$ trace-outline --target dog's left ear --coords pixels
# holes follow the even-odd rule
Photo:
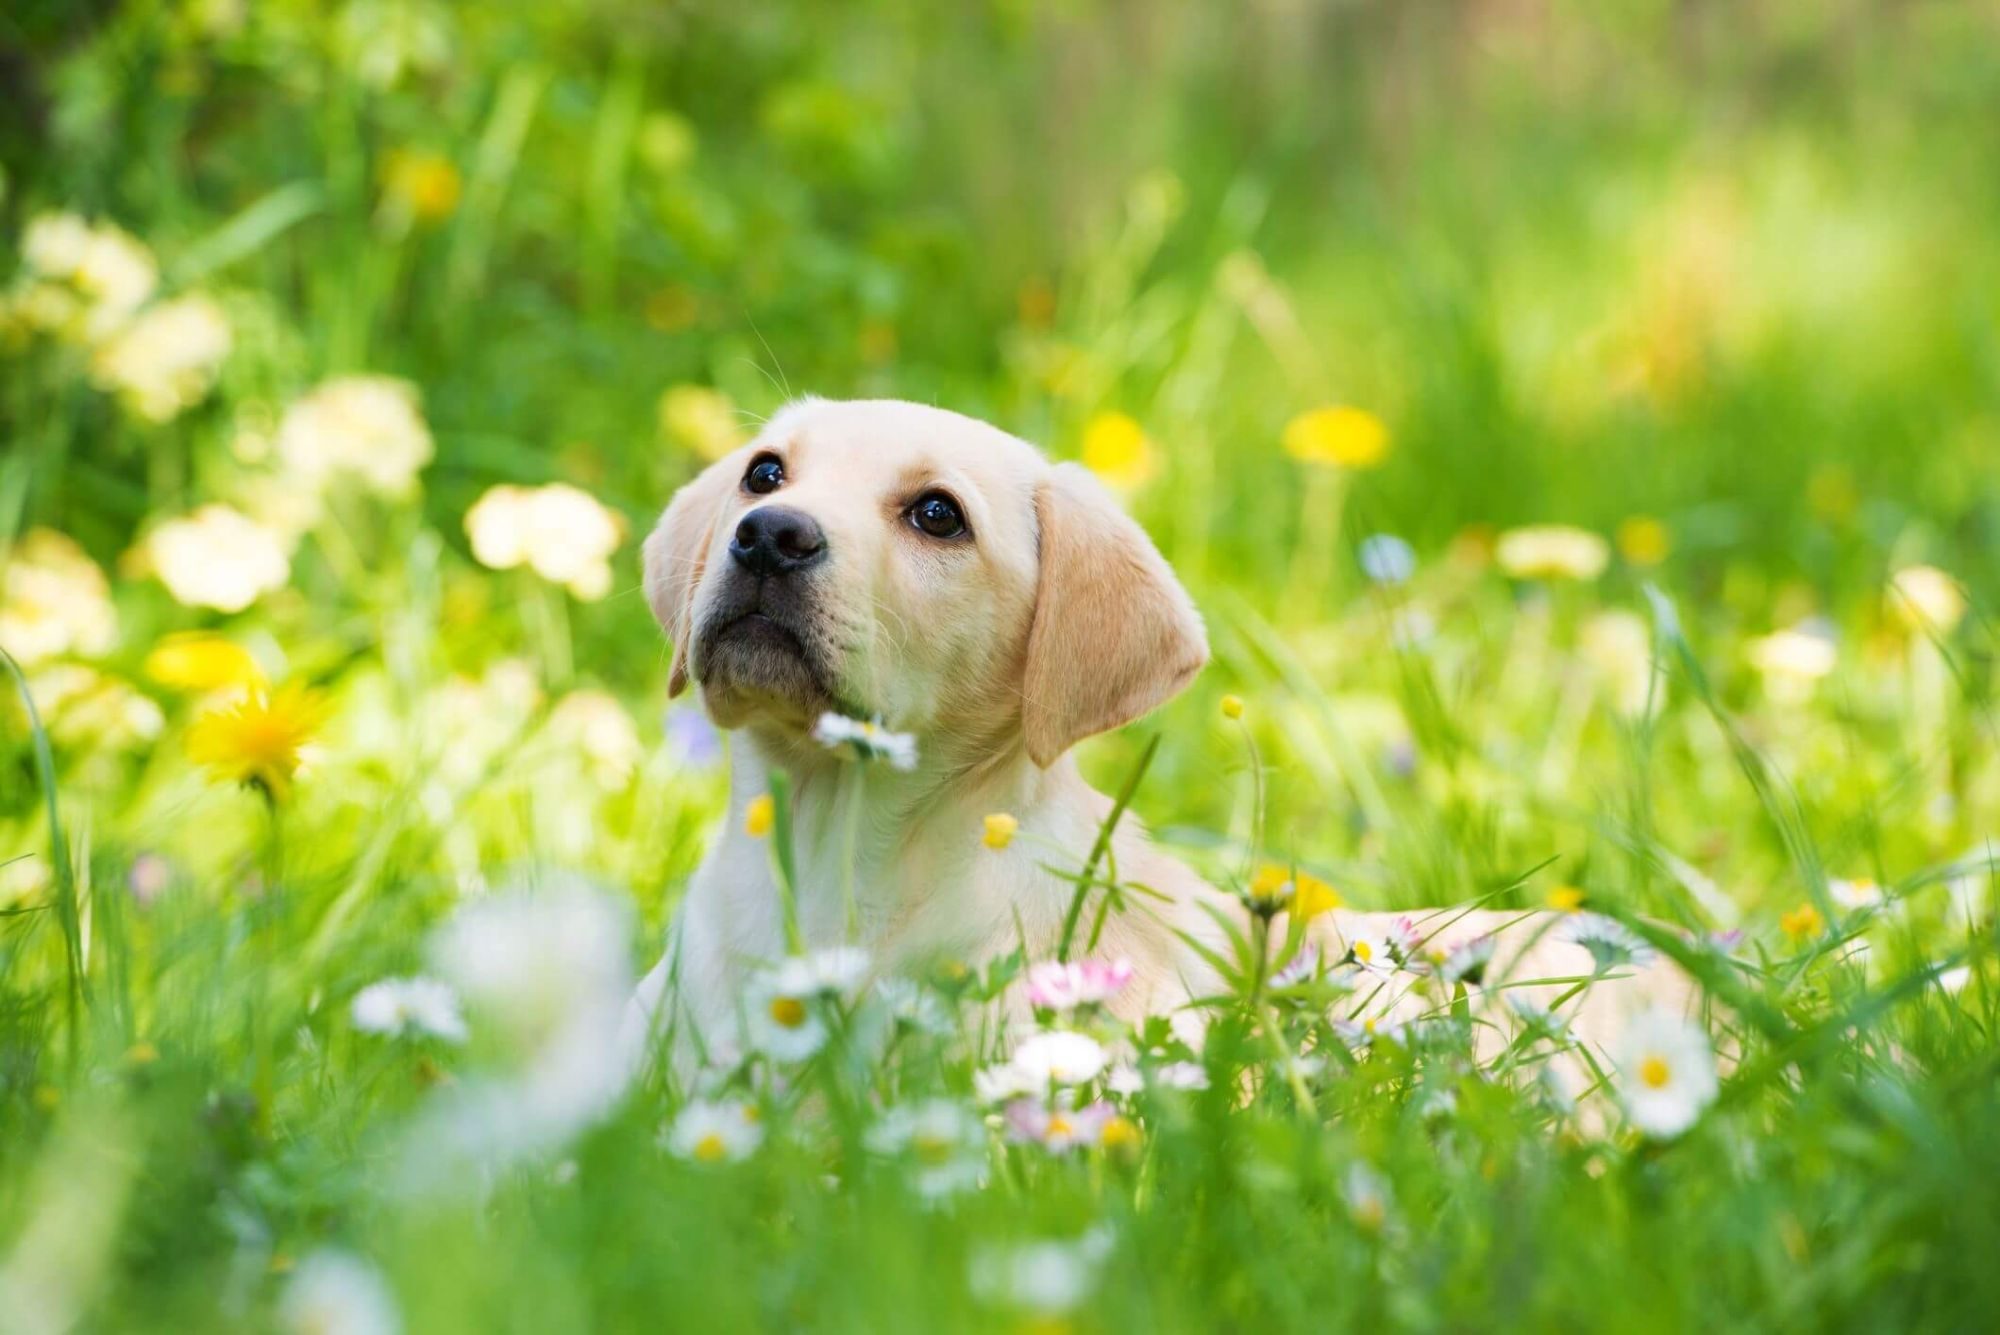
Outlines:
[[[649,605],[672,643],[669,698],[680,695],[689,684],[694,592],[702,576],[718,518],[736,470],[734,457],[712,465],[678,491],[643,547],[644,583]]]
[[[1144,531],[1081,466],[1056,465],[1036,492],[1040,563],[1036,605],[1028,638],[1023,689],[1023,726],[1029,757],[1045,769],[1075,742],[1131,722],[1179,692],[1205,664],[1208,652],[1202,622],[1184,589]]]

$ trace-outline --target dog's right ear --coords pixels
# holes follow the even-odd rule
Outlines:
[[[652,611],[674,646],[669,681],[669,697],[681,695],[689,682],[693,622],[693,598],[705,568],[714,533],[737,471],[736,460],[726,459],[711,466],[679,490],[643,546],[644,586]]]

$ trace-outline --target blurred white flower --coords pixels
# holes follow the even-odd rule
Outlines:
[[[1516,579],[1589,581],[1597,578],[1609,564],[1610,546],[1599,534],[1568,525],[1537,525],[1508,530],[1500,535],[1495,548],[1495,558],[1502,571]]]
[[[1362,540],[1357,549],[1357,557],[1361,570],[1368,579],[1377,584],[1391,586],[1405,584],[1414,574],[1417,563],[1415,551],[1407,541],[1393,534],[1376,534]]]
[[[198,293],[152,307],[113,334],[97,348],[92,361],[92,377],[100,388],[115,393],[129,410],[148,421],[167,422],[207,396],[232,345],[231,326],[219,305]]]
[[[346,66],[359,80],[379,90],[391,89],[408,77],[443,70],[451,59],[451,33],[447,10],[410,0],[353,0],[341,12],[337,29],[337,50]]]
[[[57,664],[44,666],[27,677],[29,692],[54,742],[83,749],[135,750],[154,741],[164,728],[165,716],[156,702],[119,679],[78,664]]]
[[[1342,1196],[1352,1219],[1365,1230],[1375,1232],[1380,1231],[1387,1221],[1392,1204],[1391,1185],[1381,1172],[1366,1162],[1358,1160],[1350,1164],[1342,1180]]]
[[[415,489],[418,475],[434,456],[433,439],[420,411],[415,388],[407,382],[386,376],[366,375],[329,379],[290,406],[278,427],[276,451],[286,471],[316,491],[340,475],[351,476],[372,491],[394,498],[408,497]]]
[[[1580,638],[1580,650],[1615,710],[1627,716],[1637,716],[1646,710],[1650,698],[1656,706],[1665,692],[1655,692],[1651,629],[1643,618],[1625,610],[1600,612],[1583,625]]]
[[[1886,609],[1893,620],[1908,630],[1945,635],[1951,632],[1964,616],[1967,604],[1963,588],[1955,578],[1934,566],[1917,565],[1899,569],[1890,579],[1885,601]]]
[[[752,1106],[739,1101],[716,1101],[696,1099],[689,1102],[676,1117],[665,1138],[666,1147],[680,1157],[703,1163],[741,1160],[753,1153],[763,1141],[763,1129]]]
[[[572,692],[558,701],[545,726],[547,735],[560,747],[581,754],[593,779],[606,790],[623,789],[645,756],[634,720],[616,698],[604,691],[587,689]]]
[[[1657,959],[1657,952],[1623,924],[1604,915],[1587,912],[1577,912],[1564,916],[1557,930],[1557,939],[1569,941],[1588,951],[1598,972],[1626,966],[1642,967]]]
[[[793,957],[759,973],[751,982],[745,994],[747,1038],[754,1047],[779,1062],[800,1062],[816,1054],[826,1041],[829,1032],[821,1012],[823,993],[810,962]]]
[[[1109,1055],[1103,1046],[1088,1035],[1066,1030],[1048,1030],[1031,1035],[1015,1049],[1010,1064],[1034,1089],[1045,1090],[1052,1084],[1072,1085],[1087,1082],[1100,1073],[1108,1063]]]
[[[1828,881],[1828,896],[1837,908],[1850,912],[1854,912],[1875,907],[1883,903],[1885,898],[1882,888],[1874,880],[1865,878],[1849,879],[1834,878]]]
[[[1150,1083],[1158,1088],[1186,1091],[1197,1091],[1209,1088],[1210,1079],[1206,1068],[1197,1063],[1186,1061],[1174,1061],[1151,1068],[1147,1073]]]
[[[876,1154],[909,1158],[912,1184],[920,1195],[936,1199],[978,1186],[986,1165],[986,1131],[981,1120],[959,1104],[944,1098],[891,1107],[867,1134],[865,1143]]]
[[[460,1044],[469,1036],[456,993],[442,981],[423,977],[387,978],[368,986],[354,997],[349,1013],[354,1027],[365,1032],[396,1036],[416,1032]]]
[[[1111,1251],[1112,1239],[1108,1231],[1099,1227],[1073,1241],[1047,1240],[983,1247],[972,1255],[968,1279],[973,1294],[985,1303],[1018,1309],[1044,1317],[1059,1317],[1080,1307],[1095,1289],[1102,1266]]]
[[[1021,1097],[1008,1104],[1003,1114],[1010,1137],[1018,1141],[1036,1144],[1059,1155],[1072,1149],[1094,1147],[1103,1142],[1107,1130],[1120,1116],[1110,1104],[1099,1101],[1078,1109],[1059,1103],[1052,1105],[1037,1097]],[[1120,1122],[1129,1129],[1129,1122]]]
[[[1482,934],[1459,944],[1446,953],[1437,967],[1438,976],[1447,983],[1465,982],[1469,986],[1479,986],[1495,954],[1497,940],[1490,934]]]
[[[476,560],[492,569],[510,569],[526,564],[544,579],[566,586],[576,597],[589,601],[604,597],[612,583],[609,558],[624,539],[624,519],[575,487],[557,483],[533,489],[503,484],[489,489],[468,511],[464,523]]]
[[[1106,1002],[1126,985],[1135,973],[1130,960],[1119,959],[1114,961],[1094,960],[1065,962],[1051,961],[1038,962],[1029,968],[1026,979],[1027,995],[1032,1005],[1038,1008],[1065,1011]]]
[[[910,979],[892,976],[879,979],[874,986],[874,996],[884,1013],[893,1024],[921,1033],[943,1036],[952,1030],[952,1018],[943,1002],[933,991]]]
[[[27,531],[0,567],[0,644],[26,667],[60,656],[96,656],[111,650],[118,631],[106,575],[75,541],[56,530],[37,528]]]
[[[1688,1129],[1715,1098],[1719,1088],[1713,1052],[1705,1031],[1689,1020],[1660,1010],[1648,1010],[1634,1017],[1622,1037],[1615,1058],[1618,1091],[1631,1121],[1643,1133],[1658,1138],[1671,1138]]]
[[[1808,697],[1817,682],[1832,672],[1837,663],[1837,650],[1830,636],[1813,627],[1803,625],[1784,629],[1751,641],[1747,647],[1748,659],[1761,675],[1765,689],[1773,698],[1783,702],[1796,703]]]
[[[28,223],[21,242],[27,286],[16,305],[30,325],[60,337],[95,344],[123,325],[149,298],[157,282],[157,268],[149,249],[113,224],[92,224],[74,214],[40,215]]]
[[[813,739],[830,750],[844,753],[849,758],[860,761],[881,760],[901,771],[913,771],[919,762],[915,734],[891,732],[879,722],[854,719],[832,712],[822,713],[812,731]]]
[[[208,503],[186,517],[171,519],[156,526],[145,539],[144,550],[153,570],[175,600],[187,606],[211,608],[231,613],[246,609],[262,595],[283,585],[289,577],[289,557],[277,535],[232,507]]]
[[[350,1252],[325,1247],[306,1256],[291,1273],[277,1307],[281,1327],[298,1335],[395,1335],[401,1328],[400,1314],[392,1292],[383,1276],[373,1265]]]

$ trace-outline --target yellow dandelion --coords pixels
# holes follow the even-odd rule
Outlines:
[[[1555,886],[1548,891],[1545,897],[1545,903],[1551,909],[1566,913],[1578,911],[1583,905],[1585,898],[1584,892],[1578,887],[1564,884]]]
[[[1106,484],[1121,492],[1135,490],[1152,479],[1158,472],[1157,452],[1139,422],[1131,416],[1118,412],[1102,412],[1090,419],[1083,433],[1081,453],[1082,462]]]
[[[1384,421],[1364,409],[1348,406],[1328,406],[1309,410],[1293,418],[1282,431],[1281,443],[1286,453],[1306,463],[1352,469],[1369,469],[1379,466],[1386,458],[1392,441]]]
[[[383,169],[383,182],[389,197],[415,219],[432,223],[447,217],[457,208],[462,191],[461,176],[450,160],[432,151],[400,150],[390,154]]]
[[[1242,719],[1244,712],[1244,703],[1240,696],[1233,694],[1226,694],[1220,702],[1220,709],[1225,718],[1232,720]]]
[[[769,793],[759,795],[751,800],[745,811],[744,824],[745,833],[754,838],[762,838],[770,833],[775,824],[775,805],[772,797]]]
[[[1342,906],[1342,898],[1330,884],[1301,871],[1295,878],[1295,888],[1290,910],[1294,918],[1302,922]]]
[[[301,749],[324,720],[327,706],[317,693],[295,684],[270,693],[258,691],[232,706],[205,714],[193,724],[186,739],[189,756],[219,780],[231,780],[261,789],[272,801],[284,800],[299,766]]]
[[[983,823],[983,841],[986,847],[997,851],[1008,847],[1018,830],[1019,823],[1016,817],[1007,813],[993,813],[985,816]]]
[[[1601,576],[1609,561],[1609,546],[1599,534],[1569,525],[1536,525],[1508,530],[1500,535],[1494,552],[1498,563],[1508,576],[1519,579],[1561,579],[1587,581]]]
[[[1795,908],[1781,915],[1778,925],[1786,937],[1795,943],[1804,943],[1818,938],[1825,932],[1825,919],[1812,903],[1802,903]]]
[[[142,666],[146,677],[170,689],[192,692],[205,692],[231,687],[253,687],[263,684],[263,674],[255,659],[239,645],[218,635],[200,631],[171,634],[163,638],[148,654]]]
[[[1633,565],[1651,566],[1660,564],[1672,551],[1672,536],[1664,522],[1651,516],[1635,515],[1623,520],[1616,532],[1616,544],[1622,556]]]
[[[1105,1122],[1100,1132],[1100,1144],[1105,1150],[1116,1153],[1137,1150],[1142,1140],[1142,1134],[1137,1124],[1131,1119],[1122,1115],[1115,1115]]]

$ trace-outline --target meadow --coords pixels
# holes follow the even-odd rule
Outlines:
[[[0,18],[0,1329],[4,1330],[1188,1329],[1991,1329],[2000,1302],[2000,985],[1994,875],[2000,829],[2000,135],[2000,15],[1991,3],[1249,3],[490,4],[24,0]],[[607,1040],[722,812],[727,742],[667,686],[667,646],[639,591],[638,543],[675,489],[800,393],[920,399],[982,417],[1098,472],[1154,535],[1206,614],[1215,661],[1180,700],[1082,751],[1086,772],[1280,941],[1326,905],[1546,908],[1599,946],[1599,977],[1662,953],[1695,976],[1712,1005],[1598,1054],[1581,1101],[1548,1073],[1575,1046],[1558,1005],[1497,1056],[1476,1056],[1469,997],[1510,981],[1427,949],[1431,919],[1361,955],[1233,968],[1205,1028],[1111,1021],[1116,960],[1005,957],[892,980],[839,953],[776,963],[766,986],[792,1021],[729,1070],[632,1078]],[[1006,1042],[981,1023],[987,998],[1027,985],[1042,1032]],[[1421,1022],[1368,1029],[1358,1006],[1385,987],[1425,1000]],[[1079,878],[1093,913],[1123,890],[1102,866]]]

